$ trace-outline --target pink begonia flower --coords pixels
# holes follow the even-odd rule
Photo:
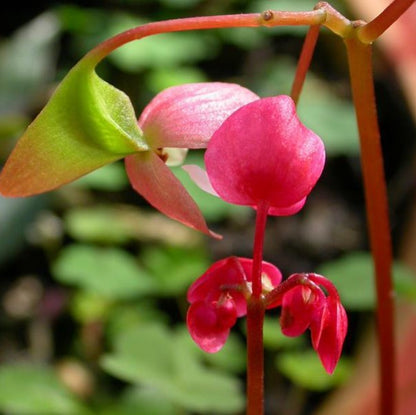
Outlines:
[[[194,165],[185,167],[193,180],[204,190],[217,195],[227,202],[240,205],[246,205],[255,208],[261,203],[267,203],[269,215],[290,215],[298,212],[303,206],[308,195],[322,173],[325,160],[325,152],[323,143],[319,137],[301,123],[297,116],[294,101],[288,96],[283,95],[256,100],[247,104],[236,111],[222,123],[209,142],[205,155],[206,173]]]
[[[87,94],[88,111],[76,108],[85,117],[75,123],[70,116],[64,115],[71,109],[65,107],[65,96],[68,86],[64,83],[60,86],[46,107],[26,130],[8,159],[0,174],[0,194],[9,197],[26,197],[55,189],[76,179],[104,165],[124,157],[128,176],[134,189],[156,208],[169,217],[200,231],[211,234],[199,208],[183,186],[166,165],[172,161],[174,151],[181,162],[188,148],[205,148],[213,133],[230,114],[242,106],[259,98],[256,94],[236,84],[216,82],[186,84],[169,88],[158,94],[145,108],[139,119],[137,128],[132,137],[123,128],[133,129],[129,122],[134,123],[134,110],[124,95],[101,80],[98,84],[100,91],[111,91],[111,98],[118,96],[110,115],[96,102]],[[102,130],[100,120],[108,121]],[[74,92],[75,97],[79,95],[82,103],[82,94]]]
[[[250,296],[252,260],[245,258],[230,257],[216,262],[201,276],[192,284],[188,291],[187,298],[190,305],[187,315],[187,325],[192,338],[204,351],[212,353],[219,351],[226,342],[231,328],[235,323],[237,318],[245,315],[247,311],[247,296]],[[263,261],[262,266],[262,279],[265,290],[270,291],[279,285],[282,277],[280,271],[270,263]]]
[[[334,285],[326,278],[317,274],[295,274],[287,279],[300,279],[301,282],[306,277],[312,284],[308,285],[301,283],[288,291],[283,296],[281,317],[280,321],[283,333],[288,336],[297,336],[301,334],[309,328],[311,332],[312,342],[313,347],[317,352],[326,371],[331,374],[334,370],[340,356],[347,330],[347,316]],[[328,295],[325,295],[320,286],[323,286]]]
[[[259,99],[256,94],[236,84],[214,83],[202,83],[186,84],[169,88],[158,94],[146,107],[140,117],[138,123],[143,132],[151,151],[139,152],[125,157],[126,170],[133,188],[157,209],[166,215],[188,226],[206,233],[210,233],[201,212],[194,201],[180,182],[165,164],[170,153],[163,150],[167,148],[179,148],[190,149],[205,148],[212,135],[226,118],[233,112],[247,103]]]

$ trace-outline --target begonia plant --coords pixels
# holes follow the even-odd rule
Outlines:
[[[213,236],[196,204],[167,167],[173,149],[206,149],[205,158],[206,172],[188,165],[187,170],[200,186],[230,203],[249,206],[257,211],[252,258],[231,257],[215,262],[188,290],[189,307],[187,322],[192,337],[201,348],[213,353],[223,346],[232,327],[238,318],[245,315],[247,320],[247,415],[263,414],[263,354],[262,329],[265,310],[282,307],[280,322],[284,334],[295,337],[309,328],[313,347],[317,352],[325,369],[332,373],[340,356],[347,325],[347,317],[335,287],[324,277],[315,273],[299,272],[282,281],[281,273],[275,266],[262,260],[267,215],[283,216],[296,214],[305,204],[324,167],[325,153],[321,139],[300,122],[296,114],[296,106],[321,27],[325,27],[343,39],[347,49],[352,90],[360,136],[363,173],[370,241],[376,270],[380,356],[380,414],[393,415],[395,406],[393,311],[391,272],[391,247],[385,182],[372,74],[372,43],[413,4],[414,0],[394,0],[381,14],[368,23],[349,20],[325,2],[319,2],[313,11],[299,12],[268,11],[250,14],[195,17],[150,23],[124,32],[102,43],[92,50],[71,70],[58,87],[48,103],[24,133],[6,163],[0,176],[0,191],[4,196],[15,197],[29,196],[54,189],[104,165],[124,158],[128,175],[134,189],[164,214],[193,228]],[[144,110],[137,122],[134,108],[125,94],[99,77],[94,69],[109,53],[128,42],[163,32],[241,27],[278,26],[284,25],[309,26],[290,95],[261,98],[242,86],[217,82],[177,86],[160,93]]]

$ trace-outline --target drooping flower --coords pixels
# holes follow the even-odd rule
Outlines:
[[[311,332],[312,346],[317,352],[326,371],[332,374],[340,357],[347,330],[347,316],[336,289],[331,281],[318,274],[295,274],[288,278],[289,285],[291,279],[299,281],[298,285],[283,294],[281,317],[280,321],[283,333],[288,336],[298,336],[309,328]],[[321,286],[327,291],[327,297],[323,291]]]
[[[231,328],[235,323],[237,318],[245,315],[247,311],[247,299],[251,293],[251,280],[252,260],[247,258],[230,257],[216,262],[201,276],[192,284],[188,291],[187,298],[190,305],[187,315],[187,325],[192,338],[198,344],[200,348],[208,352],[213,353],[221,349],[227,340]],[[262,279],[265,290],[269,291],[278,286],[282,278],[279,270],[270,263],[263,261],[262,266]]]
[[[245,104],[259,98],[256,94],[236,84],[222,83],[202,83],[186,84],[169,88],[157,95],[144,110],[135,126],[133,120],[134,112],[129,100],[124,94],[102,80],[95,74],[89,75],[81,66],[73,69],[57,90],[51,100],[22,136],[6,163],[0,176],[0,193],[5,196],[18,197],[29,196],[54,189],[115,160],[125,158],[126,169],[133,188],[157,209],[166,215],[206,234],[210,232],[198,207],[186,190],[165,164],[170,154],[169,148],[193,149],[206,147],[208,141],[214,132],[231,113]],[[84,89],[76,93],[83,85]]]
[[[318,354],[323,366],[328,373],[332,374],[340,357],[347,330],[347,316],[336,289],[331,281],[320,275],[312,273],[304,274],[294,274],[282,282],[282,274],[273,264],[263,261],[262,266],[262,280],[263,302],[266,309],[282,307],[280,321],[282,331],[286,336],[297,337],[309,329],[311,333],[312,345]],[[224,345],[237,318],[245,316],[247,312],[247,301],[251,295],[251,274],[253,260],[246,258],[230,257],[216,262],[192,284],[188,291],[187,298],[190,305],[187,315],[187,325],[192,338],[202,350],[211,353],[219,351]]]
[[[282,95],[257,100],[247,104],[236,111],[222,123],[209,142],[205,155],[206,173],[194,166],[184,167],[198,185],[205,190],[217,195],[229,203],[251,206],[256,209],[259,204],[267,204],[269,215],[290,215],[299,211],[303,206],[308,195],[322,173],[325,160],[324,146],[320,138],[313,132],[305,127],[297,117],[295,104],[289,96]]]

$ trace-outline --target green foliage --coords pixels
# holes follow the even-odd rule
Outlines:
[[[347,309],[357,311],[370,310],[374,308],[376,299],[375,291],[373,262],[370,253],[366,252],[353,252],[337,260],[323,264],[317,271],[331,280],[337,288],[341,297],[343,303]],[[414,274],[406,267],[402,264],[395,262],[393,268],[394,289],[396,293],[400,298],[410,301],[416,301],[416,280]]]
[[[120,163],[113,163],[102,167],[84,176],[71,184],[73,186],[103,191],[120,191],[124,189],[128,186],[129,182],[124,168],[124,164]]]
[[[278,316],[266,316],[264,322],[263,328],[264,336],[264,346],[269,349],[274,350],[282,350],[294,348],[302,344],[303,340],[302,337],[289,337],[284,335],[281,330]]]
[[[139,265],[135,258],[124,251],[116,248],[102,248],[78,244],[74,244],[62,250],[60,255],[54,265],[53,270],[54,275],[57,280],[65,284],[76,285],[89,292],[100,295],[109,299],[122,299],[131,298],[145,295],[154,290],[154,284],[149,276]]]
[[[322,392],[339,385],[346,381],[351,372],[352,366],[350,362],[344,358],[339,361],[335,370],[332,376],[326,373],[318,357],[314,351],[310,350],[304,352],[283,352],[276,357],[276,364],[279,370],[295,384],[309,390]]]
[[[55,373],[49,368],[42,366],[16,365],[5,365],[0,368],[0,409],[6,413],[13,415],[79,415],[92,415],[76,397],[71,394],[59,380]]]
[[[70,235],[78,240],[90,243],[113,244],[121,244],[129,241],[132,237],[132,230],[129,224],[130,222],[125,217],[122,210],[116,209],[112,206],[105,206],[100,205],[88,207],[70,209],[65,217],[65,224]]]
[[[110,59],[121,69],[128,72],[136,72],[148,68],[160,68],[173,67],[194,62],[215,55],[216,48],[211,36],[204,33],[186,33],[170,33],[160,34],[144,38],[137,42],[130,43],[117,50],[110,55]],[[147,22],[128,15],[123,15],[115,14],[108,28],[108,34],[118,33],[127,29],[147,23]]]
[[[55,49],[59,31],[59,22],[53,13],[49,12],[40,15],[31,22],[17,30],[7,41],[0,44],[0,127],[3,120],[1,114],[20,114],[27,108],[29,102],[42,91],[53,76],[55,64]]]
[[[153,324],[145,324],[134,329],[120,334],[114,341],[114,352],[103,357],[102,362],[103,368],[114,376],[124,380],[157,389],[163,398],[167,398],[176,404],[193,410],[205,413],[230,413],[243,409],[244,403],[239,383],[236,379],[217,370],[205,367],[200,360],[199,353],[195,353],[195,346],[190,339],[172,331],[161,325]]]
[[[145,248],[140,257],[140,258],[153,280],[156,287],[155,292],[161,296],[166,296],[179,295],[185,291],[193,281],[201,275],[208,268],[209,264],[208,256],[204,250],[196,248],[192,248],[172,247],[168,246],[166,247],[151,247]]]
[[[183,411],[178,409],[170,400],[166,398],[153,388],[131,387],[124,392],[117,403],[115,404],[108,405],[98,412],[98,415],[179,415],[183,414]]]

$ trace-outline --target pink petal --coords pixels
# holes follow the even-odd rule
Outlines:
[[[220,350],[224,345],[228,337],[231,328],[235,323],[237,317],[231,301],[219,310],[215,304],[202,301],[198,301],[190,305],[187,315],[187,326],[192,338],[202,350],[210,353],[214,353]],[[228,324],[223,324],[224,316]]]
[[[280,321],[283,334],[292,337],[298,336],[301,334],[310,326],[311,322],[322,307],[323,295],[319,297],[319,293],[311,290],[311,288],[305,286],[299,285],[286,293],[283,298],[282,305],[282,311]]]
[[[200,167],[196,165],[185,165],[181,168],[188,173],[191,179],[204,191],[217,197],[220,197],[213,188],[209,180],[209,178],[205,170]]]
[[[259,98],[256,94],[236,84],[218,83],[200,83],[186,84],[169,88],[158,94],[146,107],[140,117],[138,122],[148,142],[152,148],[171,147],[198,148],[205,148],[212,135],[229,115],[242,106]]]
[[[279,269],[275,266],[267,261],[262,261],[262,268],[263,278],[267,277],[271,286],[276,287],[279,285],[282,279],[282,275]],[[238,258],[243,268],[248,281],[251,282],[252,280],[252,266],[253,260],[246,258]]]
[[[193,303],[199,301],[216,301],[227,291],[234,301],[237,312],[237,316],[240,317],[246,314],[246,300],[242,292],[238,291],[238,287],[245,284],[246,277],[240,263],[241,258],[229,257],[216,262],[209,267],[207,271],[194,282],[188,289],[187,298],[188,302]],[[228,290],[224,287],[230,287]]]
[[[267,201],[275,214],[281,208],[284,214],[293,213],[305,199],[320,176],[323,169],[325,157],[324,147],[320,138],[301,123],[296,115],[295,106],[291,98],[286,95],[262,99],[249,103],[232,114],[215,133],[209,143],[205,156],[205,163],[212,186],[221,198],[231,203],[254,206]]]
[[[306,202],[306,197],[297,202],[290,206],[285,207],[281,208],[276,208],[272,207],[268,209],[268,214],[274,216],[287,216],[295,214],[301,210],[305,204]]]
[[[347,330],[348,325],[346,312],[341,303],[332,297],[327,297],[327,309],[324,314],[324,318],[322,330],[318,344],[314,346],[326,371],[330,374],[332,374],[340,357]]]
[[[180,182],[160,158],[154,152],[140,152],[125,158],[126,170],[133,188],[152,205],[161,212],[169,217],[197,230],[215,237],[220,237],[208,229],[207,225],[197,205]]]

